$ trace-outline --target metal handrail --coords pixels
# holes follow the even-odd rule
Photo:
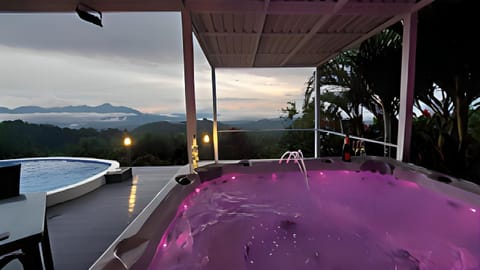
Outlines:
[[[302,131],[321,132],[338,136],[344,137],[347,135],[342,133],[334,131],[323,129],[307,128],[309,129],[257,129],[259,130],[253,129],[242,129],[222,130],[218,130],[218,133],[237,133],[258,132],[281,132]],[[382,141],[378,141],[371,139],[355,136],[350,135],[348,136],[352,139],[362,140],[361,141],[373,143],[396,148],[398,147],[398,145],[390,143],[386,143]]]

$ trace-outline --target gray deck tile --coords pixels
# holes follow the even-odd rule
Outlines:
[[[128,181],[117,183],[108,184],[79,198],[48,208],[47,213],[50,238],[55,268],[59,270],[84,270],[89,268],[95,261],[109,246],[126,227],[141,211],[161,189],[166,183],[178,170],[179,166],[170,167],[133,167],[133,176],[138,178],[135,206],[129,214],[129,199],[132,188],[132,182]]]

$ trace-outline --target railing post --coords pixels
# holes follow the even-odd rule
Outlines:
[[[190,167],[190,171],[193,172],[195,168],[194,161],[195,161],[194,154],[196,154],[194,149],[195,145],[197,129],[196,124],[196,106],[195,97],[194,74],[194,63],[193,46],[192,23],[189,9],[185,9],[181,12],[182,22],[183,52],[184,68],[185,96],[186,105],[187,135],[187,144],[188,160]]]
[[[213,111],[213,128],[212,132],[213,142],[214,159],[215,163],[219,163],[218,152],[218,130],[217,109],[217,105],[216,84],[216,74],[215,69],[212,65],[211,67],[212,87]]]
[[[320,113],[321,108],[320,99],[320,85],[319,81],[320,77],[320,67],[316,67],[316,71],[314,72],[315,78],[315,121],[314,142],[314,157],[316,158],[320,157],[320,149],[321,145],[320,140],[320,134],[319,129],[321,128]]]
[[[405,162],[409,161],[410,153],[411,138],[413,109],[413,102],[415,78],[416,43],[417,35],[417,13],[415,12],[405,16],[403,20],[403,29],[402,56],[401,81],[399,115],[397,142],[397,160],[405,161]]]

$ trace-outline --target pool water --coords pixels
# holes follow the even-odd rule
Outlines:
[[[4,166],[21,163],[20,192],[35,192],[50,191],[65,187],[82,181],[87,179],[107,170],[111,164],[104,162],[99,162],[87,160],[46,159],[44,160],[29,160],[1,161],[0,166]]]
[[[309,188],[307,189],[303,176],[297,172],[250,175],[231,174],[202,184],[182,202],[176,216],[163,236],[149,269],[206,269],[210,270],[241,269],[323,269],[415,270],[469,270],[480,269],[480,210],[461,202],[422,187],[413,182],[398,179],[392,176],[368,172],[334,171],[310,171],[309,176]]]

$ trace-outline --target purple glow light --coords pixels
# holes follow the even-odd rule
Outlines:
[[[418,184],[414,182],[402,180],[401,182],[402,182],[404,186],[412,188],[419,188]]]
[[[425,188],[421,188],[417,183],[371,172],[331,171],[310,171],[312,183],[309,190],[304,189],[304,179],[299,172],[225,175],[218,179],[231,179],[237,181],[227,181],[218,186],[216,179],[203,183],[197,188],[203,191],[199,194],[192,193],[181,203],[176,217],[164,234],[158,250],[148,269],[182,270],[191,269],[216,270],[261,270],[265,269],[290,270],[344,269],[349,270],[364,269],[373,270],[396,269],[447,270],[456,269],[480,269],[480,222],[475,205],[457,207],[463,203],[447,203],[451,197]],[[166,238],[174,244],[166,245]],[[188,204],[189,211],[183,211]]]

